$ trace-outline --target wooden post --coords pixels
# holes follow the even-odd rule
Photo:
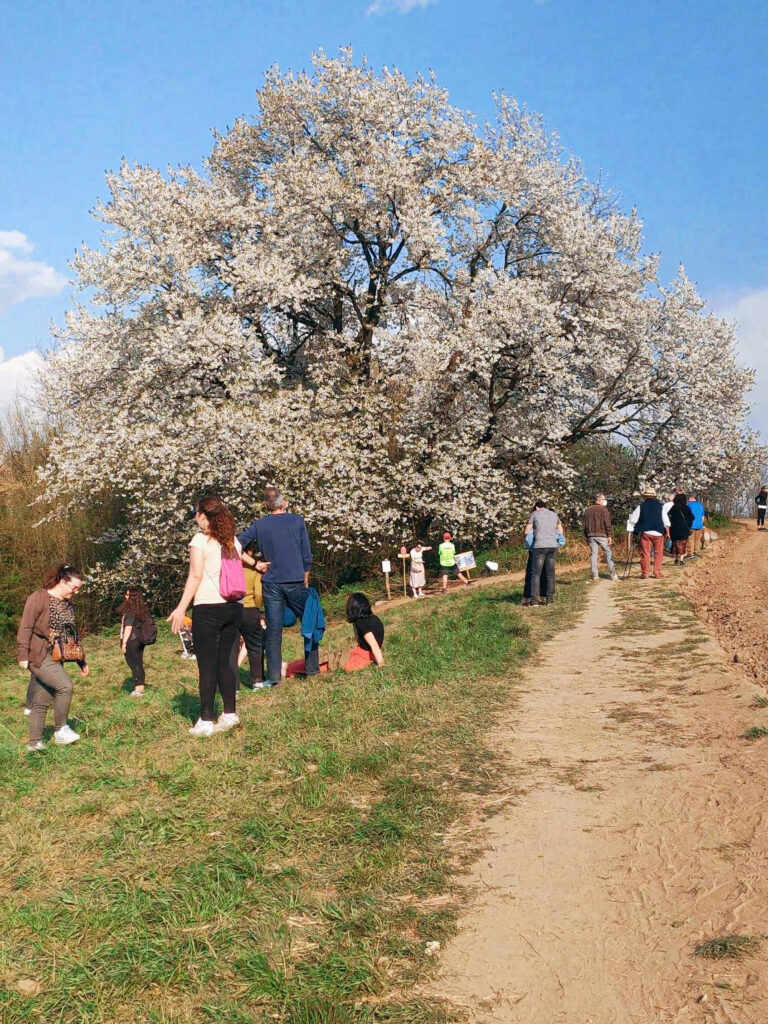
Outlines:
[[[410,556],[404,545],[400,550],[398,557],[402,560],[403,570],[403,593],[404,597],[407,597],[407,586],[406,565],[406,561]]]

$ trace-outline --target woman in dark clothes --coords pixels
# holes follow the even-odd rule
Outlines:
[[[687,554],[688,539],[691,534],[691,530],[694,519],[694,513],[690,510],[685,494],[676,494],[669,512],[670,528],[670,538],[672,542],[672,552],[675,557],[675,565],[682,565]]]
[[[765,523],[766,511],[768,507],[768,486],[763,485],[755,499],[757,510],[757,526],[758,530],[765,530]]]

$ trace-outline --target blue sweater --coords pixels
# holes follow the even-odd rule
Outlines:
[[[312,553],[305,523],[301,516],[291,513],[281,513],[269,515],[255,522],[239,535],[238,539],[245,550],[254,540],[263,560],[271,562],[263,577],[263,583],[280,583],[303,582],[304,575],[312,566]]]

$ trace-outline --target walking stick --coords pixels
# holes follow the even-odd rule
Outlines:
[[[627,579],[631,570],[635,540],[635,534],[633,532],[627,534],[627,543],[628,551],[627,558],[622,579],[625,580]]]

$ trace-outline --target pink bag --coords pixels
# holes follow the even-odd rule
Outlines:
[[[228,602],[236,602],[244,598],[246,591],[244,572],[240,558],[235,548],[234,557],[227,557],[222,549],[219,588],[220,595]]]

